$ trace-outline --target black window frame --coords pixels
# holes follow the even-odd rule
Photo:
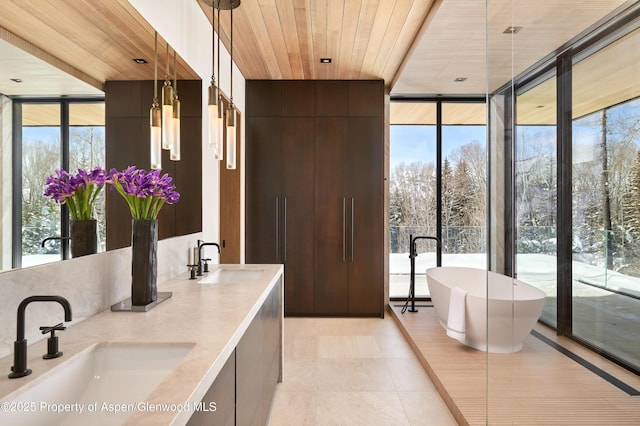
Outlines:
[[[105,103],[105,96],[88,96],[86,97],[11,97],[12,103],[12,232],[12,268],[22,268],[22,156],[23,152],[22,129],[22,105],[27,104],[60,104],[60,138],[61,162],[60,167],[69,170],[69,137],[70,133],[69,114],[69,104]],[[69,214],[67,205],[61,204],[61,235],[69,236]],[[69,240],[61,239],[61,260],[65,260],[70,258]]]

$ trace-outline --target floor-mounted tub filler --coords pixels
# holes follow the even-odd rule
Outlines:
[[[426,274],[429,291],[441,325],[447,330],[447,334],[459,340],[466,345],[479,350],[497,353],[509,353],[521,351],[524,340],[534,327],[543,310],[546,294],[539,289],[516,279],[481,269],[458,267],[439,267],[427,269]]]

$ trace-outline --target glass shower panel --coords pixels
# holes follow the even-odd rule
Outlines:
[[[496,170],[513,161],[509,156],[511,151],[507,145],[511,143],[513,108],[514,79],[517,74],[516,56],[518,39],[515,27],[520,26],[519,12],[512,1],[508,0],[503,2],[486,1],[486,74],[487,96],[491,106],[488,122],[488,132],[490,153],[489,158],[497,164],[492,164],[491,189],[490,200],[492,209],[502,208],[501,214],[494,217],[490,233],[498,232],[507,237],[514,219],[504,207],[512,194],[504,185],[510,173],[501,174]],[[509,361],[514,355],[495,353],[487,350],[485,357],[485,382],[486,388],[485,417],[483,424],[518,424],[514,419],[514,408],[517,402],[517,394],[514,379],[517,375],[513,363]],[[505,262],[499,265],[493,262],[499,275],[486,274],[485,313],[487,343],[501,339],[503,345],[516,345],[512,337],[514,333],[514,315],[517,308],[514,302],[514,292],[512,278],[503,275]],[[505,250],[498,247],[490,247],[496,252],[491,255],[503,256]],[[501,197],[506,202],[500,203]]]
[[[515,160],[513,165],[515,177],[515,199],[514,203],[516,232],[515,253],[515,270],[517,278],[544,291],[546,295],[545,307],[541,319],[555,327],[557,323],[557,205],[556,86],[556,76],[546,77],[517,93],[516,108]]]
[[[640,211],[637,201],[640,195],[640,137],[637,130],[640,119],[640,84],[638,78],[640,55],[640,30],[636,30],[604,46],[600,46],[575,58],[573,68],[573,110],[572,175],[573,197],[572,320],[572,332],[574,336],[608,352],[612,355],[640,368],[640,330],[638,326],[640,319]]]
[[[436,235],[436,102],[392,102],[391,106],[390,147],[390,265],[389,290],[391,298],[405,298],[409,293],[410,274],[409,235]],[[429,297],[425,274],[427,268],[436,266],[436,246],[433,242],[419,241],[417,246],[415,292],[416,297]]]

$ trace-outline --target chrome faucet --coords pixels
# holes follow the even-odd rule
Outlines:
[[[219,254],[221,252],[220,247],[217,243],[210,242],[206,242],[199,240],[198,241],[198,253],[197,270],[197,274],[198,276],[202,276],[203,269],[202,268],[202,247],[207,246],[215,246],[217,249]]]
[[[32,302],[57,302],[63,307],[65,315],[65,321],[70,322],[72,319],[71,305],[66,298],[59,296],[31,296],[24,299],[19,305],[17,311],[17,339],[14,343],[14,364],[11,369],[13,371],[8,376],[10,379],[22,377],[29,375],[32,371],[27,368],[27,341],[25,338],[25,311],[28,304]]]

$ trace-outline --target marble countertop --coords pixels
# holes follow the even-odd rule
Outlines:
[[[169,291],[173,293],[171,298],[159,304],[147,312],[117,312],[105,311],[70,326],[64,331],[58,333],[60,348],[64,355],[54,360],[43,360],[42,356],[46,351],[46,338],[28,347],[28,367],[34,371],[31,375],[18,379],[8,379],[7,375],[13,363],[13,354],[0,359],[0,372],[4,372],[0,378],[0,399],[4,397],[91,346],[103,342],[169,343],[174,342],[195,344],[193,348],[170,374],[145,400],[150,404],[194,404],[201,400],[212,383],[283,272],[283,265],[211,265],[209,275],[219,269],[260,269],[264,271],[258,279],[244,283],[198,284],[198,280],[189,280],[186,273],[166,282],[158,284],[158,291]],[[134,413],[127,420],[126,424],[186,424],[192,412],[155,411]]]

